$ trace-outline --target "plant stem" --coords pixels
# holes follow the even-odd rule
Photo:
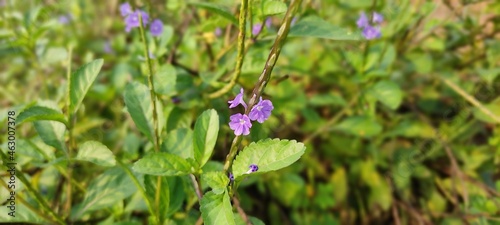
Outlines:
[[[27,191],[32,195],[36,198],[35,199],[39,204],[56,222],[60,224],[66,224],[63,219],[58,216],[49,206],[48,204],[43,198],[33,187],[26,177],[25,177],[23,172],[22,172],[18,170],[16,172],[17,176],[26,187]],[[4,162],[7,162],[7,155],[1,150],[0,149],[0,154]]]
[[[154,140],[155,152],[159,152],[160,148],[159,120],[158,119],[157,111],[156,96],[154,90],[153,73],[154,75],[151,59],[149,55],[149,50],[143,25],[143,19],[141,13],[139,13],[140,34],[144,47],[145,52],[144,53],[148,66],[149,73],[147,77],[148,77],[148,84],[150,91],[150,95],[153,107],[153,120],[154,136]],[[157,180],[155,199],[156,217],[159,224],[163,223],[160,216],[160,199],[161,181],[161,177],[158,175]]]
[[[72,153],[75,146],[73,131],[73,128],[75,124],[76,120],[74,116],[73,112],[70,111],[70,103],[71,75],[72,49],[71,45],[68,49],[67,82],[68,86],[67,87],[67,94],[66,111],[68,119],[68,123],[67,127],[68,131],[68,147],[67,156],[68,160],[67,177],[66,196],[66,200],[64,208],[68,219],[70,216],[71,211],[72,191],[72,182],[71,184],[73,170]]]
[[[241,73],[241,69],[243,62],[245,54],[245,43],[246,27],[246,23],[248,11],[248,0],[242,0],[240,10],[239,23],[238,46],[237,55],[237,59],[235,71],[232,78],[229,83],[219,90],[208,95],[210,99],[217,98],[221,96],[231,90],[235,85]]]
[[[295,0],[291,2],[291,3],[287,11],[283,22],[278,32],[271,50],[267,59],[265,63],[264,68],[253,90],[252,95],[247,108],[245,114],[248,114],[252,107],[254,106],[264,90],[271,77],[271,73],[276,63],[282,48],[287,36],[290,29],[290,25],[294,14],[297,10],[302,1],[303,0]],[[234,138],[231,146],[230,151],[225,160],[224,167],[224,172],[227,172],[231,166],[234,158],[236,155],[240,144],[242,139],[241,135]]]

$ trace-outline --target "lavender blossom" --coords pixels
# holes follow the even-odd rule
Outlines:
[[[366,28],[364,27],[369,26],[369,21],[367,15],[363,12],[362,12],[356,23],[359,29],[360,28]]]
[[[258,103],[252,107],[252,108],[249,114],[249,118],[254,121],[256,120],[260,123],[262,123],[270,117],[271,113],[271,112],[274,108],[271,101],[269,100],[262,100],[261,96],[260,99]]]
[[[241,104],[243,105],[246,110],[247,106],[243,99],[243,97],[244,91],[242,87],[240,90],[240,93],[232,100],[228,101],[229,105],[230,104],[229,108],[234,108]]]
[[[120,8],[120,12],[122,16],[123,17],[124,17],[132,13],[132,10],[130,5],[127,1],[126,3],[121,4],[119,10]]]
[[[250,133],[250,129],[252,126],[252,125],[248,116],[240,113],[239,113],[231,116],[230,119],[231,120],[229,124],[230,128],[233,130],[235,135],[238,136],[242,135],[247,135]]]
[[[72,17],[71,18],[71,14],[67,14],[63,15],[60,15],[58,19],[59,23],[64,25],[69,23],[70,22]]]
[[[234,176],[231,172],[230,174],[229,172],[228,177],[230,180],[230,181],[234,181]]]
[[[216,37],[220,37],[222,35],[222,31],[220,27],[217,27],[214,32],[214,33]]]
[[[160,36],[163,32],[163,24],[161,20],[157,19],[156,19],[151,23],[150,28],[151,35],[155,37]]]
[[[363,29],[362,34],[367,40],[370,40],[378,38],[381,36],[381,32],[379,27],[378,27],[367,26]]]
[[[249,166],[249,170],[245,173],[247,174],[254,173],[254,172],[258,171],[259,168],[258,167],[256,164],[252,164]]]
[[[384,19],[382,15],[378,13],[374,12],[373,14],[373,18],[372,19],[373,23],[377,23],[378,24],[382,23]]]
[[[294,16],[296,17],[293,17],[291,22],[291,26],[295,25],[298,20],[298,17]]]
[[[271,17],[267,17],[265,21],[265,25],[267,29],[270,29],[272,24],[272,20]]]
[[[261,31],[263,26],[262,23],[258,23],[254,25],[253,24],[252,30],[252,34],[253,36],[257,36]]]

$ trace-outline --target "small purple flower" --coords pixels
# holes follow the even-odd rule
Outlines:
[[[121,4],[119,8],[120,10],[120,14],[121,12],[122,17],[124,17],[132,13],[132,10],[130,5],[127,1],[126,3]]]
[[[104,44],[104,45],[103,49],[105,53],[112,54],[113,52],[113,50],[110,42],[108,41],[107,40]]]
[[[217,27],[214,32],[214,33],[216,37],[220,37],[222,35],[222,31],[220,27]]]
[[[229,124],[230,128],[233,130],[235,135],[238,136],[242,135],[247,135],[250,133],[250,129],[252,126],[252,125],[248,116],[240,113],[239,113],[231,116],[230,119],[231,120]]]
[[[65,14],[67,15],[60,15],[58,19],[59,23],[64,25],[69,23],[70,22],[72,17],[71,16],[70,14]]]
[[[268,28],[266,29],[270,29],[272,24],[272,20],[271,17],[267,17],[265,21],[265,26]]]
[[[362,35],[368,40],[370,40],[378,38],[381,36],[381,32],[379,27],[375,27],[367,25],[364,29],[363,28]]]
[[[247,174],[254,173],[254,172],[258,171],[259,168],[258,167],[256,164],[252,164],[249,166],[249,170],[245,173]]]
[[[171,100],[173,102],[171,103],[177,104],[181,102],[181,99],[179,97],[175,96],[173,96]]]
[[[161,35],[163,31],[163,24],[161,20],[157,19],[156,19],[151,23],[150,27],[150,31],[152,36],[156,37]]]
[[[234,108],[241,104],[243,105],[246,110],[247,106],[243,99],[243,97],[244,91],[242,87],[240,90],[240,93],[232,100],[228,101],[229,105],[230,104],[229,108]]]
[[[261,31],[263,26],[261,23],[256,23],[258,24],[253,25],[252,30],[252,34],[253,36],[257,36]]]
[[[378,24],[382,23],[384,19],[382,15],[378,13],[374,12],[373,15],[372,22],[374,23],[378,23]]]
[[[230,174],[229,172],[228,177],[230,180],[230,181],[234,181],[234,176],[231,172]]]
[[[271,101],[269,100],[262,100],[262,96],[258,103],[254,106],[252,108],[249,114],[249,118],[254,121],[256,120],[260,123],[262,123],[266,120],[268,119],[271,114],[271,112],[274,108]]]
[[[363,28],[369,26],[369,21],[367,15],[363,12],[362,12],[356,23],[358,27],[359,28]]]
[[[128,32],[132,29],[130,28],[138,27],[140,26],[139,19],[139,12],[137,11],[128,15],[125,19],[126,28],[126,32]]]
[[[295,25],[298,19],[298,17],[294,16],[296,17],[293,17],[291,22],[291,26]]]
[[[146,26],[148,24],[149,20],[149,16],[146,12],[142,10],[138,10],[141,14],[142,19],[143,23],[143,26]]]

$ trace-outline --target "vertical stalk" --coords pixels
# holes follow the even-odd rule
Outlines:
[[[232,78],[228,84],[221,89],[208,95],[210,99],[217,98],[221,96],[226,93],[234,87],[241,73],[241,69],[243,62],[245,54],[245,43],[246,27],[246,23],[248,11],[248,0],[242,0],[240,10],[239,23],[238,46],[237,55],[237,59],[235,71]]]
[[[290,29],[290,25],[294,15],[303,0],[293,0],[290,5],[287,11],[283,22],[278,32],[272,48],[266,61],[262,72],[257,83],[254,88],[247,108],[245,114],[248,114],[252,107],[254,106],[264,90],[271,77],[271,74],[274,67],[280,54],[281,50]],[[226,158],[224,165],[224,171],[227,172],[231,166],[234,158],[236,155],[243,136],[236,136],[233,140],[229,153]]]
[[[71,184],[73,169],[72,152],[75,147],[73,132],[73,128],[75,123],[75,119],[73,114],[70,110],[70,98],[71,76],[72,46],[69,46],[68,49],[67,82],[68,86],[67,87],[67,94],[66,111],[68,119],[68,139],[69,137],[68,144],[67,156],[68,164],[66,194],[66,200],[64,208],[66,213],[68,218],[71,212],[72,190],[72,182]]]
[[[154,138],[154,142],[155,152],[159,152],[160,148],[159,126],[159,122],[157,112],[156,96],[154,90],[153,73],[154,75],[151,59],[149,55],[149,49],[144,29],[143,22],[142,14],[139,12],[139,19],[140,27],[139,25],[141,39],[144,45],[144,53],[148,66],[148,86],[150,90],[150,96],[152,101],[153,109],[153,118]],[[156,219],[156,223],[161,224],[162,223],[160,215],[160,200],[161,180],[161,176],[157,176],[157,180],[155,197]]]

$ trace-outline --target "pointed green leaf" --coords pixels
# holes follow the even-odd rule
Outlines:
[[[305,147],[303,143],[299,143],[294,140],[265,139],[256,143],[252,143],[244,148],[238,155],[234,161],[232,168],[235,179],[239,178],[247,172],[251,164],[256,164],[259,169],[253,174],[278,170],[290,165],[299,159],[305,151]]]
[[[312,37],[329,39],[334,40],[360,40],[361,38],[359,31],[354,32],[347,29],[341,28],[331,24],[328,22],[318,17],[308,17],[301,20],[296,24],[290,28],[289,37]]]
[[[77,111],[80,105],[92,84],[95,80],[103,64],[103,59],[98,59],[82,66],[78,70],[71,74],[69,87],[70,99],[70,104],[69,109],[72,114]]]
[[[219,128],[219,119],[218,115],[216,111],[212,109],[203,112],[198,118],[195,124],[193,138],[194,155],[197,162],[202,166],[208,161],[212,153],[217,139]]]
[[[228,185],[230,180],[229,179],[222,171],[219,171],[215,172],[206,172],[201,175],[201,179],[202,183],[208,185],[212,190],[215,194],[220,194],[225,191]]]
[[[154,132],[153,119],[153,107],[150,92],[147,86],[138,82],[134,82],[127,85],[124,92],[124,98],[127,109],[131,116],[138,129],[153,143]]]
[[[134,171],[145,174],[161,176],[175,176],[186,175],[194,172],[194,169],[191,163],[184,159],[176,155],[168,153],[162,152],[157,153],[151,153],[136,162],[133,167]]]
[[[114,166],[116,163],[115,157],[109,148],[103,144],[97,141],[87,141],[80,145],[78,151],[76,158],[78,160],[88,161],[102,166]]]
[[[234,15],[230,11],[230,10],[223,6],[217,4],[205,2],[192,2],[188,4],[190,4],[195,6],[196,7],[202,8],[214,13],[215,13],[227,19],[235,25],[238,25],[238,21]]]
[[[146,192],[147,195],[151,202],[154,203],[156,198],[157,193],[159,192],[159,196],[160,200],[159,203],[160,220],[160,221],[164,221],[166,218],[170,203],[170,195],[176,194],[174,193],[170,193],[169,183],[167,179],[169,177],[161,177],[148,175],[144,175],[144,184]],[[158,179],[160,179],[160,183],[161,185],[159,190],[157,190],[157,184]]]
[[[193,147],[193,133],[190,129],[186,128],[178,128],[168,133],[166,137],[162,142],[161,151],[174,154],[179,156],[185,159],[190,158],[194,158]]]
[[[341,122],[341,123],[334,127],[334,129],[342,131],[351,134],[362,137],[371,137],[378,134],[382,131],[382,126],[379,124],[373,119],[366,116],[354,116],[346,119]]]
[[[228,225],[235,225],[235,220],[233,214],[229,196],[226,192],[218,195],[210,191],[206,193],[203,197],[201,201],[201,205],[200,209],[202,214],[203,220],[206,225],[217,225],[221,224]]]
[[[380,81],[375,84],[369,91],[368,93],[375,98],[385,105],[394,110],[398,108],[402,101],[403,95],[402,97],[403,94],[401,90],[397,84],[392,81],[384,80],[385,81]]]
[[[263,16],[275,15],[283,13],[285,13],[287,9],[287,5],[281,1],[271,0],[272,1],[268,1],[264,2],[262,12]]]
[[[160,67],[154,77],[154,84],[155,92],[162,95],[171,96],[176,94],[176,83],[177,75],[176,70],[173,66],[169,64],[165,64]]]
[[[33,106],[31,107],[26,109],[20,113],[16,119],[17,119],[17,123],[20,124],[24,122],[29,122],[41,120],[49,120],[56,121],[60,122],[64,124],[67,124],[67,122],[64,115],[60,112],[56,110],[47,107],[39,106]]]
[[[66,129],[65,125],[59,122],[55,121],[34,121],[34,126],[41,139],[42,139],[44,143],[62,151],[66,151],[66,148],[64,142],[64,134]]]
[[[90,184],[85,195],[85,197],[82,203],[76,207],[75,206],[71,216],[73,220],[80,218],[85,212],[90,211],[108,208],[120,202],[124,199],[130,196],[137,191],[136,185],[130,185],[133,183],[130,177],[119,167],[115,167],[106,171],[101,175],[95,178]]]

